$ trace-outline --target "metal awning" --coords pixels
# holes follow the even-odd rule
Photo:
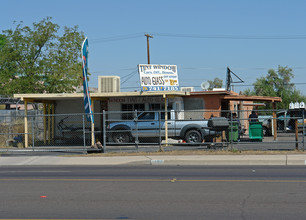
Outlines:
[[[26,100],[30,102],[46,102],[62,100],[83,99],[85,94],[81,93],[47,93],[45,94],[14,94],[14,98],[18,98],[22,100]],[[164,91],[162,92],[124,92],[102,93],[92,93],[90,94],[91,98],[96,100],[114,97],[119,97],[148,96],[156,96],[169,97],[174,96],[172,97],[179,96],[189,96],[190,94],[189,92],[175,91]]]

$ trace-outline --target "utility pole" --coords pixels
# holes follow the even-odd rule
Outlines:
[[[148,64],[150,64],[150,58],[149,43],[149,38],[153,38],[153,36],[148,34],[143,35],[147,37],[147,50]]]

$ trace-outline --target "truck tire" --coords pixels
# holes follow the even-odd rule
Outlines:
[[[116,143],[121,144],[125,143],[129,143],[131,139],[130,138],[130,134],[127,132],[121,131],[123,132],[119,131],[121,132],[117,132],[113,133],[112,138],[115,144]]]
[[[201,134],[196,130],[190,130],[186,133],[185,138],[186,143],[196,143],[198,144],[202,142]]]

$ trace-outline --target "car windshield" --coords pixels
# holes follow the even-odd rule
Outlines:
[[[155,118],[155,113],[153,112],[145,112],[141,114],[138,118],[138,120],[154,120]],[[165,112],[160,112],[160,114],[161,120],[165,120]],[[168,120],[170,120],[170,114],[171,116],[170,112],[167,113],[168,117]]]

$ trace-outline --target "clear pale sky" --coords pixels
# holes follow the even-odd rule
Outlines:
[[[152,34],[154,38],[150,40],[150,50],[151,64],[173,64],[178,66],[178,72],[180,86],[194,86],[198,92],[202,81],[212,80],[216,77],[221,78],[225,84],[227,66],[245,82],[234,87],[234,91],[238,92],[244,90],[254,83],[256,79],[267,74],[268,69],[277,69],[278,65],[291,67],[295,76],[293,81],[301,92],[306,96],[306,0],[298,0],[199,0],[156,0],[152,1],[138,0],[88,0],[84,1],[74,0],[0,0],[1,5],[0,22],[0,31],[15,27],[12,21],[23,21],[25,25],[31,26],[33,22],[38,22],[48,16],[53,17],[52,21],[61,27],[78,25],[80,30],[89,38],[89,70],[92,74],[89,83],[90,87],[97,87],[97,79],[99,75],[116,75],[121,77],[121,85],[122,91],[140,90],[139,77],[137,70],[137,65],[147,63],[147,50],[145,33]]]

